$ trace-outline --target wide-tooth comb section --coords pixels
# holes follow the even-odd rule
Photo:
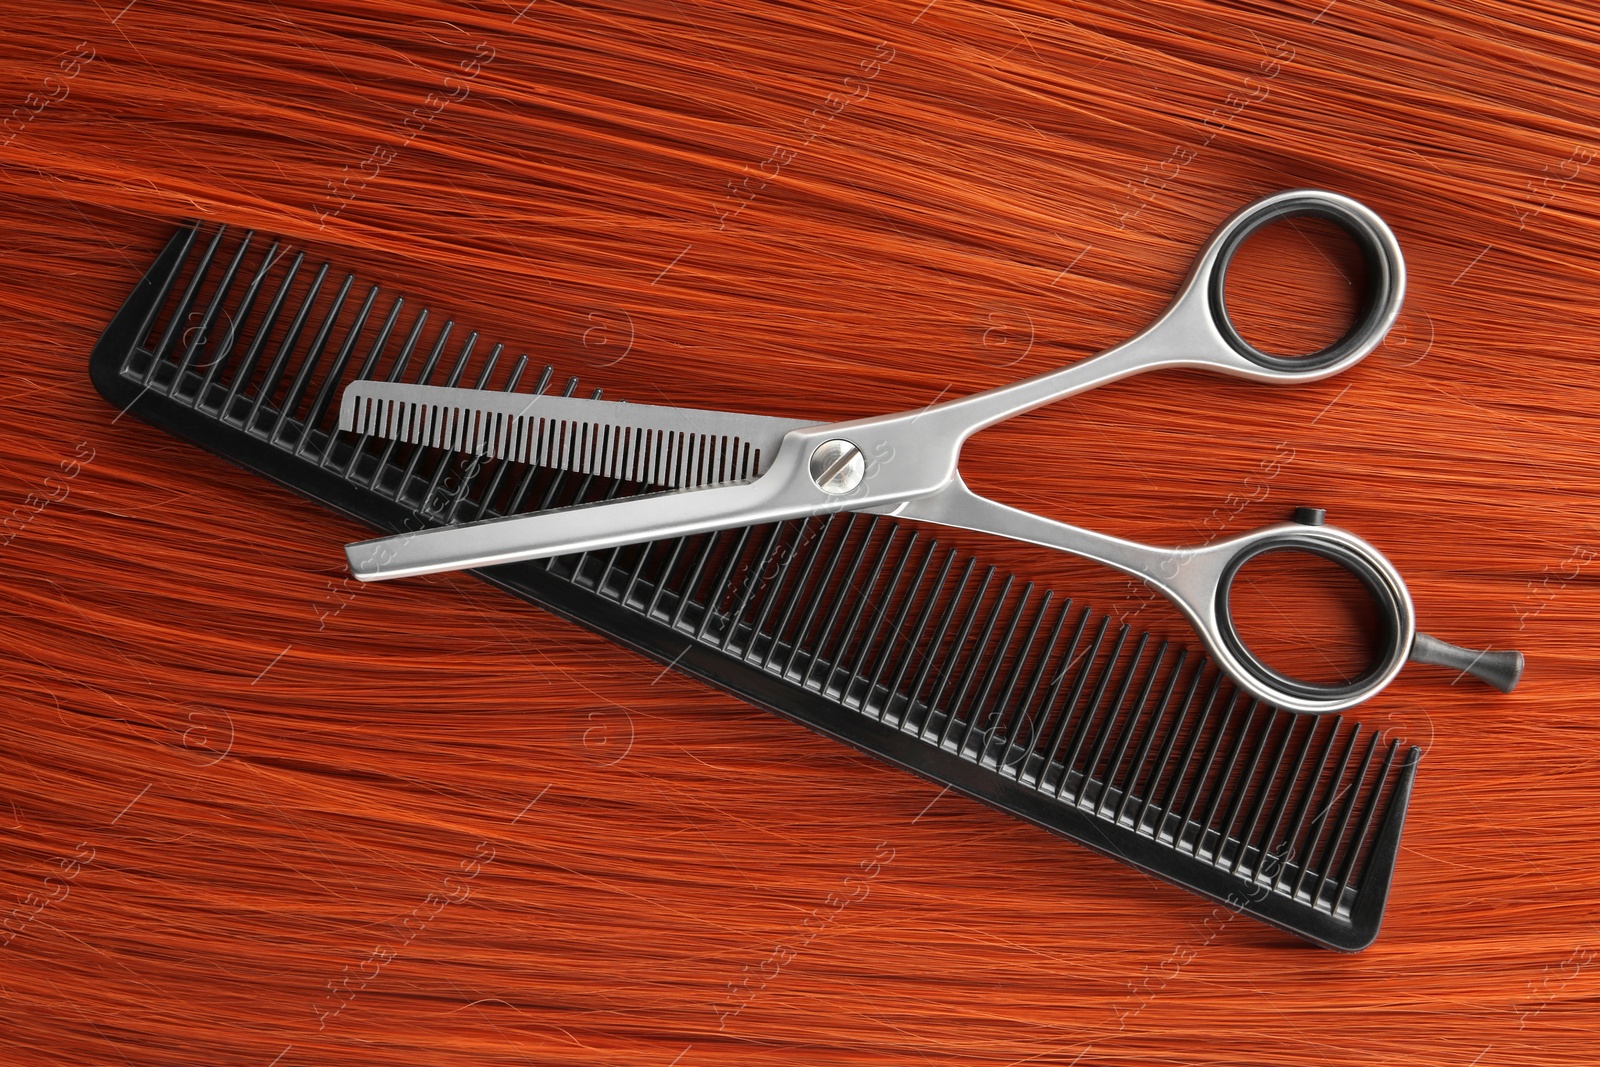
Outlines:
[[[1340,717],[1300,717],[1252,702],[1196,653],[1125,627],[1055,591],[1024,583],[893,519],[843,514],[497,568],[481,576],[500,587],[744,698],[1169,881],[1326,946],[1355,951],[1373,940],[1384,909],[1419,751]],[[272,242],[221,230],[184,228],[165,248],[97,344],[90,371],[107,400],[342,512],[392,532],[758,475],[793,422],[613,403],[575,407],[562,397],[590,396],[573,380],[478,342],[477,335]],[[470,384],[470,410],[453,395]]]

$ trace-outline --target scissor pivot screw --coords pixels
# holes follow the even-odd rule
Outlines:
[[[1325,509],[1306,507],[1298,507],[1293,511],[1292,521],[1303,525],[1314,526],[1322,526],[1325,522]]]
[[[836,495],[851,492],[861,483],[865,472],[864,458],[860,449],[850,442],[840,438],[823,442],[814,452],[809,465],[809,472],[816,485],[825,492]]]

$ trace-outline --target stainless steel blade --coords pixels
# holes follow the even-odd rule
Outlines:
[[[766,470],[788,431],[816,424],[810,422],[719,411],[632,404],[608,401],[363,380],[351,383],[344,391],[338,423],[341,430],[537,465],[646,483],[673,489],[702,487],[755,478]]]

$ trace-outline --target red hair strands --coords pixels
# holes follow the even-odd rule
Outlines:
[[[1581,1063],[1600,1038],[1600,873],[1593,863],[1599,457],[1593,375],[1599,24],[1574,2],[1197,4],[498,2],[68,3],[10,14],[0,50],[0,642],[0,1059],[9,1064],[1022,1064]],[[1284,390],[1194,373],[1147,374],[1044,409],[973,438],[962,471],[983,494],[1151,544],[1199,544],[1315,506],[1379,546],[1404,573],[1428,630],[1467,645],[1524,650],[1529,670],[1509,698],[1413,668],[1355,717],[1425,748],[1382,937],[1354,957],[1317,950],[754,709],[460,575],[367,586],[349,580],[339,548],[365,531],[103,404],[84,369],[94,339],[179,219],[199,218],[269,233],[422,301],[617,398],[831,420],[920,406],[1061,366],[1133,334],[1161,308],[1216,221],[1258,194],[1325,187],[1367,202],[1394,226],[1407,256],[1409,298],[1386,345],[1346,375]],[[1331,231],[1277,227],[1246,247],[1228,292],[1246,336],[1268,350],[1314,349],[1354,313],[1347,259]],[[1189,642],[1184,620],[1145,589],[1081,560],[960,535],[948,539],[1143,628]],[[1361,650],[1350,605],[1281,621],[1321,580],[1269,572],[1250,608],[1265,639],[1323,648],[1340,668]]]

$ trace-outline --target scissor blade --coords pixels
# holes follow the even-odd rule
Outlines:
[[[815,512],[816,507],[785,492],[796,463],[778,460],[785,467],[753,481],[626,498],[412,532],[346,545],[346,553],[353,576],[365,581],[380,580],[474,568],[618,547],[629,544],[781,520]]]
[[[673,489],[707,486],[757,477],[770,467],[785,433],[814,423],[739,413],[365,380],[351,383],[343,393],[339,421],[340,430],[537,465],[646,483]]]

